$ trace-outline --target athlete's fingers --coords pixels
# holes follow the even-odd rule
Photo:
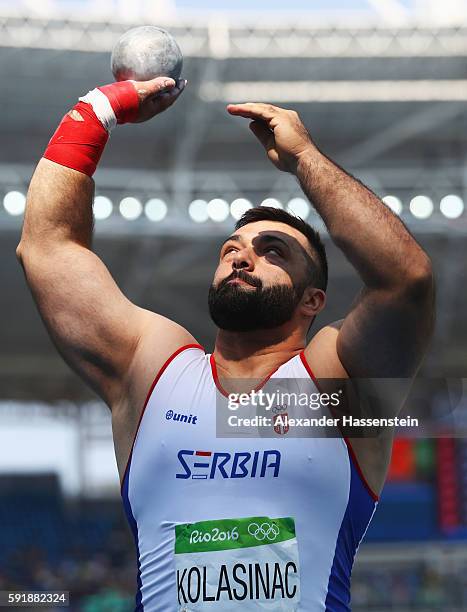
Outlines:
[[[227,107],[228,112],[233,115],[256,120],[262,120],[268,122],[268,123],[281,112],[281,109],[270,104],[258,103],[245,103],[243,104],[229,104]]]
[[[141,99],[145,99],[148,97],[157,95],[164,91],[168,91],[176,87],[176,81],[169,77],[159,77],[147,81],[133,82],[136,88]]]
[[[159,93],[153,97],[152,101],[160,110],[164,110],[171,106],[178,98],[182,93],[186,87],[187,81],[182,79],[177,82],[176,86],[170,89],[170,91],[166,92]]]
[[[263,121],[252,121],[249,125],[251,130],[261,143],[266,150],[267,151],[273,148],[275,144],[274,137],[273,133]]]

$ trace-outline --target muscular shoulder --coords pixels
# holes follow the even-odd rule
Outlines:
[[[348,375],[338,356],[336,347],[338,334],[344,320],[340,320],[327,325],[318,331],[308,344],[304,351],[307,360],[316,377],[319,378],[348,378]]]
[[[197,344],[196,340],[187,330],[177,323],[161,315],[147,311],[143,311],[144,322],[142,326],[141,333],[129,375],[131,384],[144,388],[151,384],[155,372],[159,370],[170,356],[181,347],[188,344]]]

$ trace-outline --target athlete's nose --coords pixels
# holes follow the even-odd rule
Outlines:
[[[232,263],[232,268],[235,270],[242,270],[253,271],[254,267],[253,259],[249,250],[245,248],[235,252]]]

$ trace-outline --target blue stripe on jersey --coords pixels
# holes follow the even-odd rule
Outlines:
[[[122,495],[124,508],[127,519],[134,537],[136,547],[137,563],[138,567],[137,580],[138,589],[136,595],[136,605],[135,612],[144,612],[144,608],[142,602],[142,587],[140,557],[138,537],[138,527],[132,511],[128,494],[129,476],[130,471],[129,466],[125,474],[122,486]],[[131,456],[130,458],[129,464],[131,461]]]
[[[371,497],[356,468],[353,459],[348,455],[351,468],[351,479],[348,503],[337,538],[333,562],[329,579],[325,608],[326,612],[350,612],[350,579],[354,558],[360,543],[365,533],[376,506],[376,502]]]

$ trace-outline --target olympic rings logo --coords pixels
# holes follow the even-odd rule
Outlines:
[[[248,529],[248,533],[258,541],[265,541],[263,540],[273,541],[276,539],[280,532],[279,528],[276,524],[264,522],[260,524],[254,522],[249,524]]]

